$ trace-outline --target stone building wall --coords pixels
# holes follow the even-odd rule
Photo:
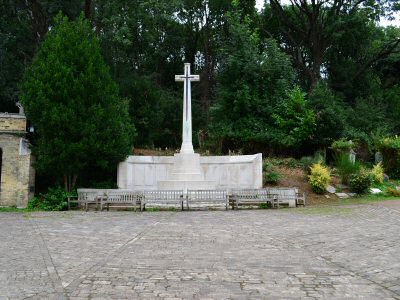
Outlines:
[[[33,196],[34,188],[34,172],[32,166],[32,158],[28,142],[24,137],[26,133],[26,119],[24,115],[14,114],[0,114],[0,147],[2,151],[2,159],[0,191],[0,206],[9,206],[26,207],[28,200]]]

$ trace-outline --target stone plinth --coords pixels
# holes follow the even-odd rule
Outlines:
[[[178,180],[195,181],[199,181],[204,180],[204,176],[201,169],[200,162],[200,155],[196,153],[179,153],[174,155],[173,160],[173,166],[171,172],[169,175],[169,180]]]
[[[223,189],[228,190],[238,188],[262,188],[262,154],[256,154],[254,155],[230,156],[211,156],[199,157],[201,170],[204,177],[203,180],[193,180],[185,186],[190,189],[197,189],[196,187],[192,187],[192,183],[197,185],[200,189]],[[174,157],[170,156],[129,156],[125,161],[120,163],[118,169],[118,187],[123,189],[138,190],[176,189],[174,188],[166,188],[167,186],[171,187],[170,179],[168,174],[173,173],[174,163]],[[184,189],[185,185],[177,180],[172,180],[177,182],[177,189]],[[162,182],[166,182],[164,186]],[[203,188],[199,185],[203,185]]]
[[[217,189],[217,185],[216,181],[204,181],[206,180],[199,181],[191,180],[193,181],[185,180],[165,180],[163,181],[159,181],[157,186],[158,190],[183,190],[185,191],[189,189],[192,190],[210,190]]]
[[[200,164],[200,155],[196,153],[179,153],[174,155],[172,168],[170,168],[171,172],[167,174],[167,180],[162,180],[157,182],[158,189],[163,190],[177,190],[198,189],[202,190],[209,189],[215,189],[217,185],[216,181],[204,180],[204,176],[203,171]]]

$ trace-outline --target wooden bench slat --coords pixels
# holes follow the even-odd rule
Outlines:
[[[213,205],[214,207],[223,205],[227,210],[228,206],[228,199],[227,194],[225,190],[187,190],[187,197],[186,201],[187,201],[186,205],[188,210],[189,210],[191,205],[196,204],[201,204],[209,206]]]
[[[170,204],[179,205],[183,211],[183,208],[184,194],[183,190],[156,190],[152,191],[144,191],[144,196],[142,201],[141,202],[141,211],[143,211],[148,204],[153,205],[172,205]]]

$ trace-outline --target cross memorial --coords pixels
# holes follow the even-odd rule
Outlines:
[[[175,75],[175,82],[184,82],[183,107],[182,135],[182,143],[180,153],[194,153],[192,142],[192,123],[191,100],[191,81],[200,81],[199,75],[194,75],[190,74],[190,63],[184,63],[184,75]]]

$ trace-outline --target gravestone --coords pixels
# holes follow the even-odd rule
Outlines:
[[[377,164],[383,162],[383,156],[381,152],[376,152],[375,155],[375,164]]]
[[[355,164],[356,156],[356,152],[352,149],[350,149],[349,155],[349,159],[352,164]]]

